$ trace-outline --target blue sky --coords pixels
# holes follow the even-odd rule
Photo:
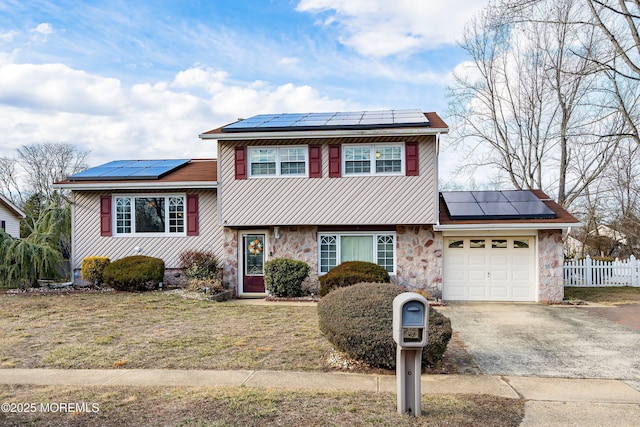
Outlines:
[[[71,142],[91,152],[91,165],[122,158],[216,157],[212,143],[199,140],[198,134],[239,118],[261,113],[335,111],[414,108],[438,112],[446,118],[445,88],[453,70],[467,59],[454,42],[462,37],[463,23],[489,1],[461,0],[328,0],[92,1],[0,0],[0,156],[12,155],[19,145],[49,141]]]

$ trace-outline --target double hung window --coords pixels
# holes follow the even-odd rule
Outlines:
[[[305,146],[288,147],[249,147],[248,151],[249,155],[249,176],[254,177],[303,177],[307,176],[308,162],[308,148]]]
[[[319,256],[320,274],[324,274],[337,265],[343,262],[350,261],[363,261],[375,263],[383,267],[392,275],[395,271],[395,233],[389,232],[384,232],[380,233],[325,233],[319,234]]]
[[[154,195],[114,196],[115,212],[115,235],[143,236],[158,235],[172,235],[185,236],[185,195]]]
[[[344,175],[399,175],[404,173],[403,150],[403,145],[396,143],[389,143],[387,144],[375,144],[371,145],[353,144],[345,144],[343,147],[343,165]]]

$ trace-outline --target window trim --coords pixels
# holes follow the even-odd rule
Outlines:
[[[342,144],[341,151],[341,164],[342,176],[352,177],[355,176],[404,176],[406,173],[406,165],[405,142],[381,142],[380,143],[368,144]],[[384,147],[400,147],[400,171],[396,172],[376,172],[376,161],[375,152],[377,148],[381,148]],[[369,147],[370,151],[370,172],[352,173],[347,172],[346,167],[347,162],[346,157],[346,149],[355,147],[360,148]]]
[[[318,233],[317,242],[318,275],[320,276],[325,275],[328,271],[322,272],[322,259],[321,244],[323,237],[336,237],[336,265],[340,265],[341,252],[341,238],[344,236],[373,236],[373,243],[372,250],[374,263],[378,264],[378,238],[381,236],[392,236],[393,240],[393,271],[388,273],[391,276],[395,276],[397,271],[397,237],[395,231],[355,231],[351,232],[322,232]]]
[[[139,194],[114,194],[112,197],[112,228],[114,237],[135,237],[139,238],[150,237],[186,237],[188,224],[187,215],[187,193],[141,193]],[[135,198],[159,198],[161,197],[165,199],[165,232],[150,232],[148,233],[135,231]],[[130,198],[131,214],[131,233],[119,233],[117,223],[118,214],[117,209],[117,199]],[[182,198],[183,202],[183,232],[170,232],[170,200],[172,198]]]
[[[255,179],[260,178],[309,178],[309,149],[307,145],[280,145],[276,146],[268,145],[263,146],[251,146],[247,147],[247,177]],[[281,150],[286,149],[291,149],[294,148],[301,149],[304,154],[305,174],[282,174],[281,171],[282,162],[281,157]],[[276,171],[275,174],[252,174],[252,161],[253,153],[257,150],[264,150],[266,149],[272,149],[276,151],[275,166]]]

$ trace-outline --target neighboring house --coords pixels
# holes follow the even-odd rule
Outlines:
[[[1,195],[0,196],[0,229],[15,238],[20,238],[20,220],[26,217],[26,215],[8,199]]]
[[[445,299],[522,301],[558,300],[562,298],[562,231],[578,221],[541,192],[485,192],[437,193],[437,173],[440,136],[449,130],[436,113],[422,113],[416,110],[369,112],[260,115],[200,134],[201,139],[218,141],[218,161],[185,161],[145,170],[146,164],[112,163],[73,176],[56,186],[72,189],[74,221],[73,264],[77,270],[84,256],[103,255],[114,259],[137,253],[164,258],[167,269],[179,268],[178,256],[184,249],[213,250],[223,262],[223,281],[241,296],[264,296],[263,267],[265,260],[282,257],[305,260],[311,267],[313,281],[344,260],[363,260],[378,263],[388,270],[394,282],[412,289],[420,288]],[[199,170],[187,179],[181,175],[197,166]],[[199,224],[193,232],[189,224]]]

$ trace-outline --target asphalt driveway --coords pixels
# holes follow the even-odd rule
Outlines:
[[[439,311],[451,319],[453,329],[464,343],[467,351],[472,355],[483,374],[577,378],[599,378],[633,380],[640,381],[640,330],[620,324],[586,307],[551,306],[539,304],[481,303],[448,303],[447,307],[437,307]],[[617,310],[613,307],[601,310]]]

